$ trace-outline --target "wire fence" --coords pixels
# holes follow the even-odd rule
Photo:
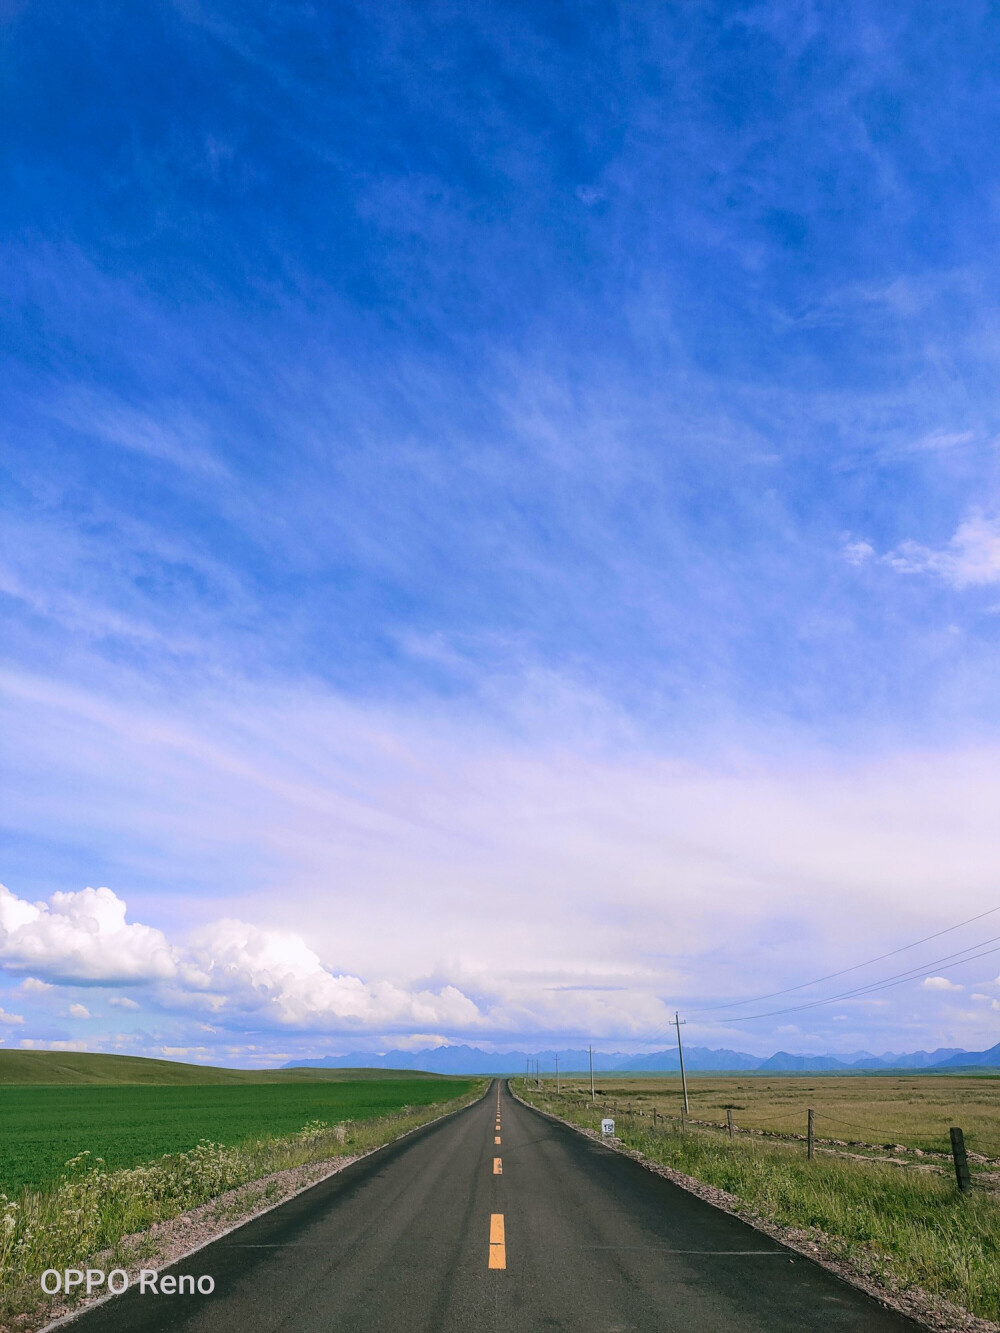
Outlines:
[[[616,1099],[598,1101],[573,1093],[556,1095],[557,1102],[575,1104],[603,1115],[651,1120],[651,1128],[694,1129],[725,1133],[728,1137],[761,1135],[791,1143],[806,1143],[810,1160],[817,1151],[829,1156],[891,1163],[900,1168],[945,1174],[948,1167],[925,1160],[929,1157],[945,1162],[951,1158],[959,1190],[965,1194],[971,1189],[972,1177],[962,1129],[950,1127],[951,1152],[917,1148],[904,1142],[909,1135],[903,1131],[891,1138],[886,1128],[864,1125],[806,1107],[806,1123],[804,1132],[787,1127],[795,1112],[790,1108],[764,1117],[754,1110],[751,1125],[737,1123],[730,1107],[726,1122],[700,1119],[684,1111],[673,1114],[663,1112],[656,1106],[636,1106],[633,1101],[619,1103]],[[816,1134],[816,1121],[857,1131],[872,1138],[845,1141]],[[892,1151],[891,1157],[840,1151],[844,1147]],[[976,1154],[973,1160],[982,1167],[1000,1166],[1000,1160]],[[992,1186],[996,1181],[987,1175],[983,1180]],[[766,1128],[781,1122],[783,1129]]]

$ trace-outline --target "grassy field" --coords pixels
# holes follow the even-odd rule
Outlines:
[[[917,1288],[941,1296],[983,1318],[1000,1319],[1000,1196],[980,1187],[967,1196],[960,1195],[948,1170],[905,1169],[866,1158],[826,1155],[809,1162],[802,1143],[747,1136],[730,1142],[724,1133],[690,1124],[684,1133],[675,1119],[652,1123],[651,1109],[676,1117],[679,1109],[679,1081],[667,1079],[613,1081],[603,1078],[596,1082],[605,1095],[594,1110],[584,1103],[584,1081],[571,1079],[557,1098],[551,1081],[540,1091],[516,1080],[514,1089],[540,1108],[596,1130],[603,1100],[616,1109],[616,1133],[626,1147],[737,1197],[744,1212],[804,1232],[866,1273],[902,1288]],[[974,1079],[831,1078],[748,1081],[737,1077],[691,1080],[693,1118],[724,1121],[726,1105],[740,1107],[740,1121],[773,1128],[772,1117],[801,1133],[807,1105],[823,1105],[846,1120],[883,1127],[884,1142],[939,1145],[949,1123],[976,1125],[979,1144],[993,1146],[997,1127],[988,1118],[996,1115],[996,1082]]]
[[[860,1140],[878,1144],[900,1144],[930,1152],[949,1152],[949,1126],[962,1126],[969,1150],[991,1157],[1000,1157],[1000,1078],[985,1076],[846,1076],[744,1077],[694,1074],[688,1079],[692,1118],[725,1124],[727,1107],[731,1107],[737,1126],[789,1133],[805,1133],[808,1107],[815,1110],[816,1136],[844,1141]],[[645,1078],[602,1075],[595,1078],[599,1101],[650,1113],[655,1105],[660,1116],[678,1117],[682,1103],[680,1079],[676,1076]],[[579,1098],[589,1095],[589,1078],[564,1079],[561,1087]]]
[[[260,1135],[282,1136],[300,1130],[306,1123],[319,1120],[330,1124],[379,1118],[407,1106],[415,1108],[461,1096],[474,1086],[475,1081],[441,1077],[298,1081],[276,1084],[158,1086],[146,1085],[29,1085],[0,1087],[0,1190],[11,1196],[25,1186],[43,1187],[59,1179],[66,1161],[84,1151],[104,1159],[107,1170],[116,1170],[193,1147],[202,1139],[233,1146]]]
[[[71,1138],[87,1134],[87,1148],[62,1168],[60,1183],[22,1189],[12,1199],[0,1191],[0,1329],[25,1327],[25,1320],[46,1321],[54,1299],[42,1296],[37,1278],[44,1269],[85,1266],[99,1254],[104,1269],[135,1267],[156,1250],[148,1228],[214,1199],[213,1225],[225,1226],[282,1197],[281,1172],[316,1163],[322,1175],[336,1157],[356,1157],[475,1099],[485,1090],[486,1079],[417,1078],[249,1087],[35,1087],[3,1089],[5,1096],[24,1094],[40,1114],[48,1098],[56,1098],[56,1110],[46,1109],[50,1126],[37,1125],[36,1146],[43,1146],[61,1108],[72,1120]],[[187,1148],[124,1167],[97,1160],[110,1127],[100,1115],[85,1123],[84,1109],[102,1106],[118,1119],[117,1136],[125,1127],[135,1133],[134,1155],[149,1159],[151,1123],[172,1133],[181,1125]],[[175,1114],[156,1122],[158,1098]],[[224,1132],[207,1142],[213,1124]],[[282,1134],[283,1119],[295,1128]],[[27,1129],[22,1115],[18,1137]],[[13,1098],[23,1109],[31,1103]]]
[[[91,1053],[0,1050],[0,1087],[10,1084],[133,1084],[178,1085],[201,1084],[228,1085],[343,1081],[347,1080],[440,1077],[419,1071],[368,1069],[318,1069],[314,1068],[247,1070],[224,1068],[140,1057]]]

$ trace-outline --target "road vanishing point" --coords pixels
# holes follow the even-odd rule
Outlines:
[[[516,1101],[503,1082],[494,1082],[480,1101],[370,1155],[163,1271],[212,1275],[216,1286],[211,1296],[141,1294],[136,1286],[73,1320],[74,1333],[487,1333],[564,1330],[582,1333],[830,1333],[917,1333],[919,1326],[810,1261],[625,1156]]]

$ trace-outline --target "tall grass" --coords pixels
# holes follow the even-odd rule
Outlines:
[[[980,1190],[963,1197],[947,1178],[877,1162],[835,1158],[808,1159],[803,1147],[756,1140],[729,1140],[719,1133],[670,1125],[656,1129],[627,1114],[616,1119],[616,1135],[627,1148],[735,1196],[752,1213],[783,1226],[802,1229],[866,1273],[901,1288],[917,1288],[944,1297],[985,1319],[1000,1319],[1000,1198]],[[518,1093],[534,1104],[581,1125],[599,1129],[600,1114],[550,1095],[519,1086]]]
[[[393,1140],[406,1131],[475,1100],[482,1092],[482,1080],[476,1091],[448,1102],[412,1108],[381,1117],[329,1126],[320,1121],[311,1122],[296,1133],[280,1137],[265,1136],[230,1147],[204,1140],[189,1151],[169,1154],[147,1164],[108,1172],[103,1161],[85,1152],[69,1161],[60,1183],[46,1190],[24,1190],[16,1200],[0,1193],[0,1315],[9,1317],[41,1306],[40,1275],[44,1270],[83,1266],[88,1259],[104,1251],[116,1252],[116,1265],[128,1266],[129,1257],[116,1249],[122,1240],[234,1189],[288,1168],[364,1153]]]

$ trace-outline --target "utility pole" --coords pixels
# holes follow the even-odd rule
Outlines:
[[[680,1071],[685,1115],[689,1115],[689,1102],[680,1029],[683,1024],[679,1017],[678,1011],[675,1011],[675,1023],[677,1034],[677,1040],[679,1056]]]
[[[593,1051],[592,1044],[589,1048],[590,1072],[591,1096],[592,1105],[595,1104],[594,1071],[593,1066]]]

